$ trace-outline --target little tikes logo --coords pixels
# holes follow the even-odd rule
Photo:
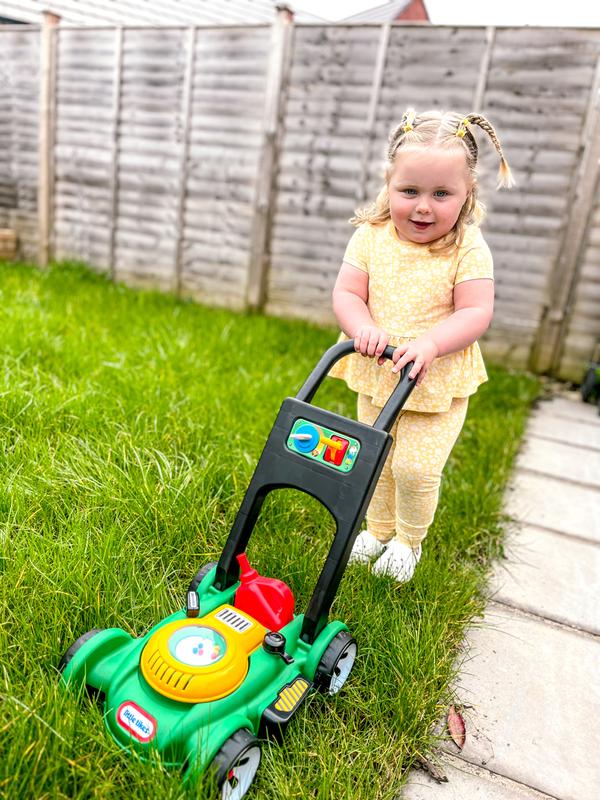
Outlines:
[[[155,735],[157,727],[156,720],[148,714],[133,701],[125,701],[119,708],[117,714],[117,722],[134,737],[142,742],[149,742]]]

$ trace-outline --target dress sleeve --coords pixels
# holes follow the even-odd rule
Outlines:
[[[369,225],[364,223],[355,230],[346,248],[343,261],[363,271],[368,272],[368,251]]]
[[[491,252],[488,246],[480,232],[478,232],[471,245],[467,246],[464,251],[459,256],[459,261],[455,278],[454,285],[469,280],[485,278],[493,279],[493,260]]]

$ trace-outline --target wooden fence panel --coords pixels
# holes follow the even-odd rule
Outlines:
[[[347,220],[353,212],[366,133],[366,122],[379,39],[379,29],[375,27],[300,27],[296,28],[284,117],[275,209],[272,229],[267,310],[271,313],[331,321],[330,292],[350,230]]]
[[[175,257],[177,238],[177,212],[181,176],[180,160],[183,143],[183,92],[186,60],[185,31],[181,29],[125,29],[123,40],[119,123],[118,133],[117,212],[114,247],[114,270],[117,277],[137,285],[146,284],[172,290],[175,285]]]
[[[598,55],[581,141],[580,161],[573,184],[572,202],[568,220],[567,234],[564,238],[561,256],[554,266],[555,278],[553,282],[553,304],[559,313],[547,316],[538,330],[538,342],[550,339],[552,357],[550,372],[560,378],[579,381],[583,372],[582,365],[591,358],[599,359],[600,320],[597,291],[600,287],[600,267],[597,256],[599,214],[600,160],[600,55]],[[544,366],[540,359],[534,366],[539,370]]]
[[[59,30],[57,54],[55,143],[54,164],[55,181],[54,194],[54,253],[56,258],[82,260],[99,270],[110,271],[111,256],[110,247],[113,208],[111,202],[113,158],[115,154],[112,145],[115,128],[119,121],[115,119],[113,98],[117,77],[115,67],[117,54],[115,50],[115,30]]]
[[[561,378],[581,382],[587,361],[591,359],[600,342],[600,179],[596,178],[595,201],[588,220],[587,235],[579,267],[578,281],[575,287],[573,302],[568,325],[562,344],[561,360],[556,374]]]
[[[253,204],[262,140],[266,77],[269,53],[270,27],[197,29],[191,97],[191,113],[186,172],[185,214],[181,250],[181,290],[208,303],[240,308],[244,306],[250,256]]]
[[[488,349],[508,362],[523,365],[529,364],[541,320],[552,302],[550,287],[552,272],[564,239],[581,143],[581,133],[600,41],[597,31],[590,31],[517,28],[497,30],[484,97],[484,111],[497,126],[503,147],[510,161],[518,185],[512,191],[487,192],[488,218],[484,232],[494,254],[496,281],[496,306],[493,326],[486,340]],[[482,164],[492,179],[496,175],[497,160],[490,148],[485,148]]]
[[[18,207],[17,189],[13,174],[12,152],[13,148],[13,128],[15,83],[17,71],[13,56],[14,50],[13,42],[5,36],[2,40],[2,58],[0,62],[0,227],[8,227],[9,221],[9,209]]]
[[[37,253],[37,177],[38,155],[38,114],[40,83],[39,42],[39,31],[22,28],[0,30],[0,225],[10,226],[18,230],[21,258],[35,260]]]

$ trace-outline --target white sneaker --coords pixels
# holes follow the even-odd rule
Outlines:
[[[349,559],[349,564],[355,563],[366,564],[383,553],[385,546],[373,535],[366,530],[362,530],[358,535],[353,546]]]
[[[392,540],[387,546],[384,553],[379,557],[373,566],[373,573],[377,575],[387,575],[393,577],[400,583],[408,582],[412,577],[417,564],[420,559],[422,550],[420,545],[414,550],[409,546],[402,543],[396,540]]]

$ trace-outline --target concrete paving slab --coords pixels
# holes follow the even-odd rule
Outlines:
[[[467,729],[467,740],[460,757],[521,784],[562,800],[597,800],[600,781],[600,686],[597,667],[600,662],[600,639],[533,618],[498,604],[490,603],[483,622],[468,632],[469,660],[464,663],[456,685],[458,698],[468,707],[464,713]],[[455,746],[450,741],[446,746],[449,751]]]
[[[527,436],[540,437],[581,447],[590,448],[600,451],[600,417],[595,425],[586,421],[572,420],[567,419],[562,420],[541,412],[536,412],[529,418],[527,429]]]
[[[448,783],[437,783],[422,770],[414,770],[411,774],[400,796],[401,800],[554,800],[547,795],[509,780],[457,758],[445,754],[439,761],[448,779]]]
[[[588,421],[595,424],[600,424],[600,418],[597,407],[593,404],[583,402],[578,394],[570,396],[555,396],[550,400],[540,402],[536,410],[548,415],[573,420]]]
[[[525,523],[546,528],[600,543],[600,490],[593,488],[570,484],[558,479],[517,470],[504,497],[504,509],[511,517]]]
[[[517,468],[526,469],[542,474],[600,488],[600,452],[566,444],[539,439],[526,439],[517,459]]]
[[[530,526],[523,526],[519,531],[509,537],[506,549],[507,559],[497,562],[490,586],[493,599],[509,605],[595,634],[600,635],[600,548],[597,544],[585,542]]]

